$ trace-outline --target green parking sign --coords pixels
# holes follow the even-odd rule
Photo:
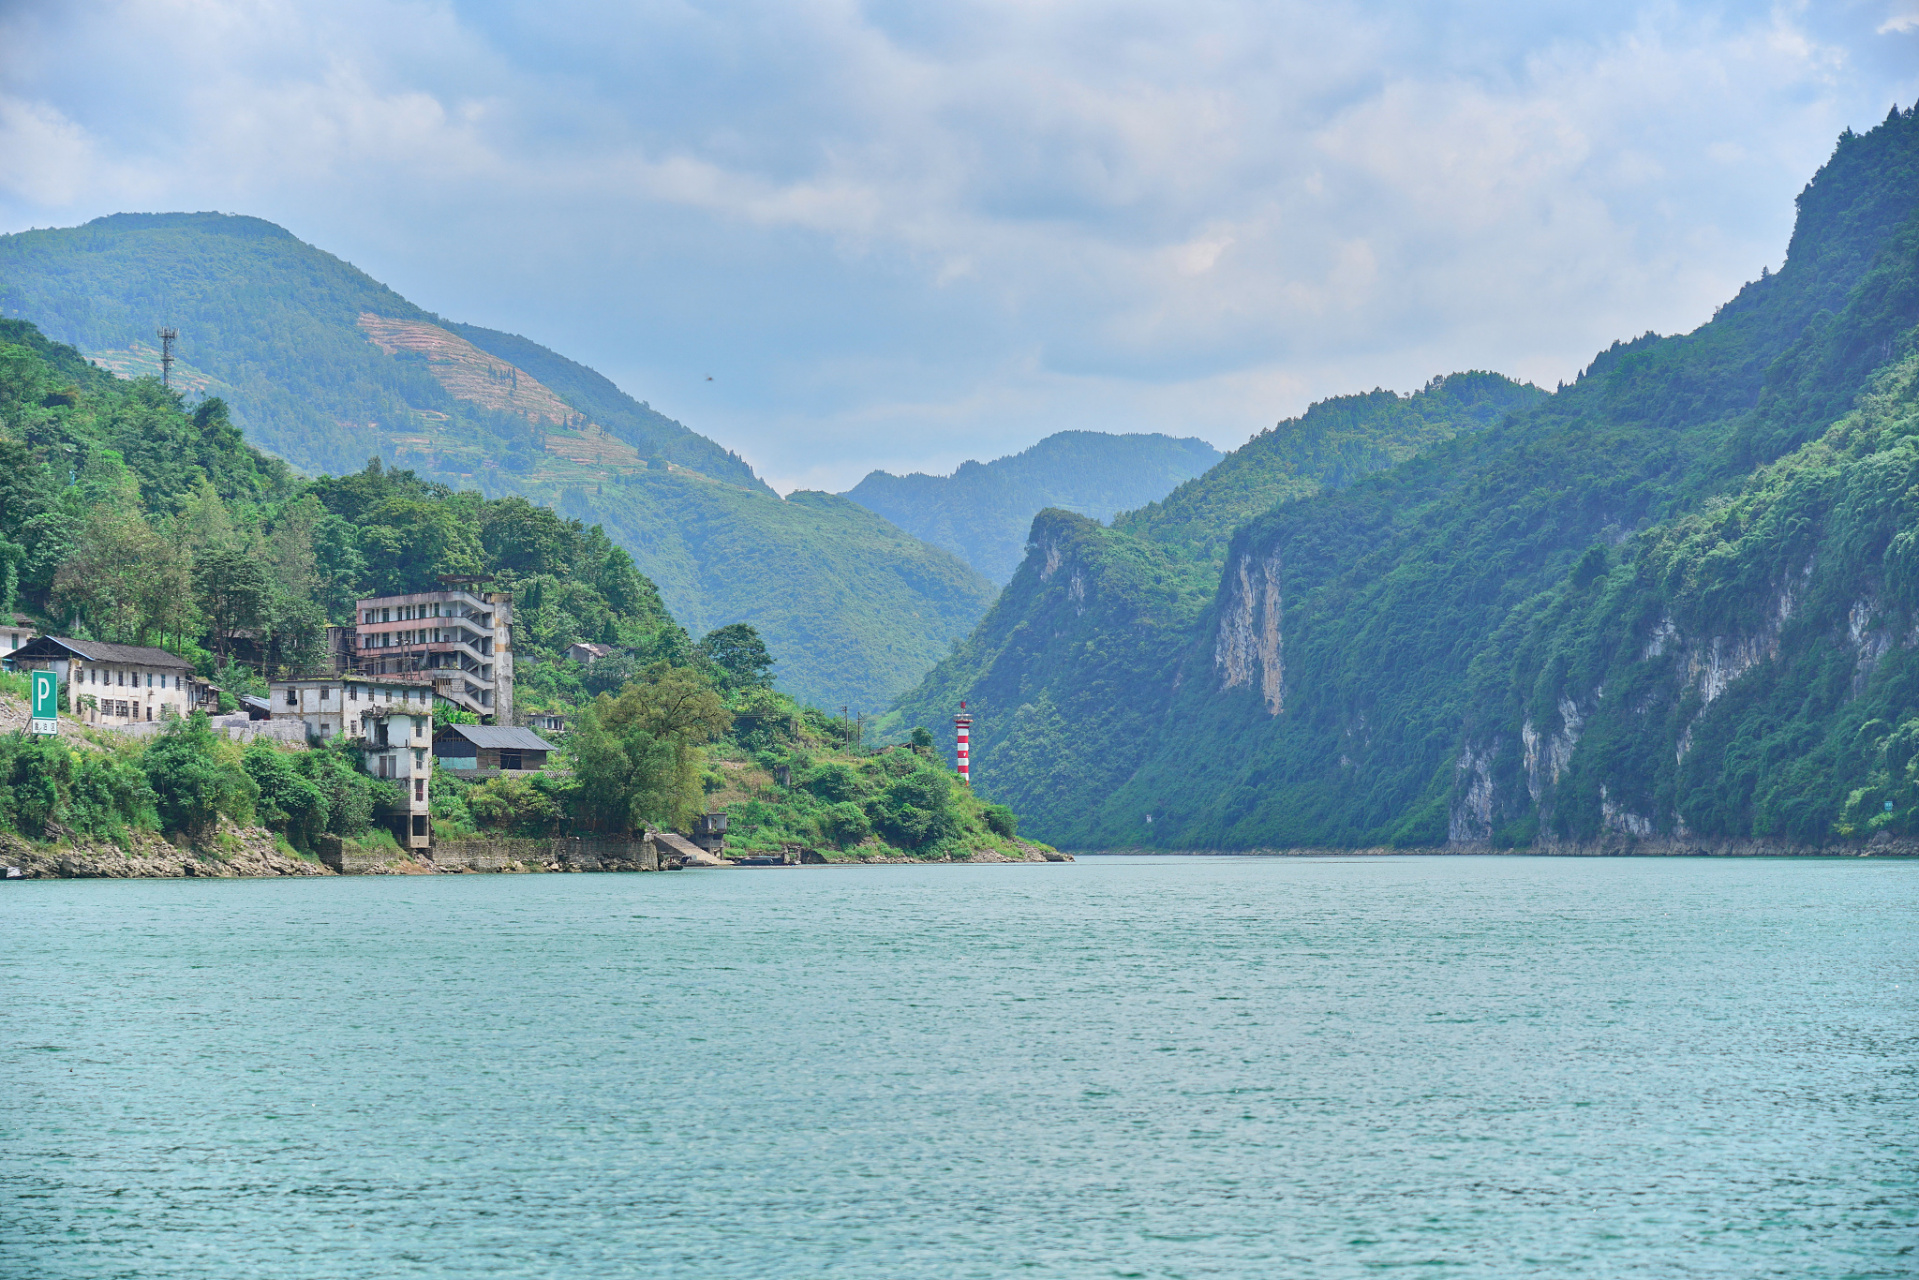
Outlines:
[[[33,733],[51,734],[57,732],[58,696],[58,680],[55,672],[48,670],[35,670],[30,673],[32,681],[31,720],[30,728]]]

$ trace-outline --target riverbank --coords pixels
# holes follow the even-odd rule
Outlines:
[[[213,878],[311,876],[331,874],[319,861],[283,850],[269,832],[224,824],[206,848],[179,847],[153,831],[129,831],[120,843],[82,840],[38,845],[12,834],[0,834],[0,866],[17,867],[26,879],[80,879]]]
[[[1138,847],[1078,851],[1083,856],[1269,857],[1296,858],[1412,856],[1514,856],[1592,858],[1644,857],[1649,858],[1698,857],[1735,858],[1840,858],[1863,857],[1919,858],[1919,839],[1881,835],[1865,840],[1813,845],[1758,839],[1706,838],[1611,838],[1594,841],[1559,841],[1509,848],[1486,845],[1454,845],[1406,848],[1384,847],[1345,848],[1311,847],[1231,849],[1171,849]]]
[[[356,850],[310,857],[286,851],[265,830],[228,826],[217,833],[209,849],[178,846],[154,832],[129,832],[122,843],[79,841],[37,845],[13,835],[0,834],[0,866],[16,867],[26,879],[272,878],[285,876],[594,873],[657,871],[660,864],[636,848],[629,852],[595,840],[484,841],[451,843],[422,857],[397,851]],[[823,866],[896,865],[973,865],[1069,862],[1072,856],[1027,844],[1018,858],[987,849],[965,858],[921,859],[911,857],[838,855]]]

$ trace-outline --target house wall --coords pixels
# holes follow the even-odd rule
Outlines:
[[[271,687],[270,699],[274,721],[300,721],[310,740],[348,739],[357,743],[368,773],[398,785],[404,799],[396,815],[395,836],[405,848],[424,849],[430,845],[430,795],[433,693],[426,686],[351,679],[278,682]]]
[[[86,723],[110,727],[158,721],[190,714],[194,704],[187,667],[174,669],[88,662],[75,659],[66,664],[69,703]]]

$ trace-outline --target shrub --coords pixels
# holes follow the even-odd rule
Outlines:
[[[540,785],[543,779],[501,776],[474,787],[465,798],[465,807],[478,824],[494,829],[528,836],[548,834],[558,825],[562,815],[561,805],[547,787]]]
[[[1017,835],[1018,817],[1011,808],[1002,804],[990,803],[984,806],[982,817],[989,830],[1000,836],[1011,839]]]
[[[962,827],[952,808],[952,781],[944,772],[931,768],[922,768],[891,783],[872,807],[873,828],[888,842],[904,849],[921,850],[957,836]]]
[[[265,739],[256,739],[245,752],[241,766],[258,789],[256,812],[261,824],[284,835],[297,850],[311,851],[314,838],[327,829],[330,813],[326,792],[303,774],[288,754],[274,748]]]
[[[183,833],[196,840],[212,828],[222,814],[242,825],[252,822],[259,788],[243,769],[222,760],[204,713],[196,711],[188,720],[172,722],[142,756],[141,767],[152,790],[161,829],[168,834]]]
[[[829,763],[813,771],[804,782],[804,788],[819,799],[832,803],[856,800],[861,795],[862,789],[857,775],[845,764]]]
[[[848,848],[861,842],[872,833],[872,825],[865,812],[859,805],[849,802],[831,804],[821,816],[818,824],[823,837],[842,848]]]

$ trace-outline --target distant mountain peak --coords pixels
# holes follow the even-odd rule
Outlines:
[[[845,495],[918,537],[958,555],[987,577],[1002,584],[1010,578],[1023,553],[1028,526],[1037,512],[1053,506],[1101,520],[1153,501],[1214,465],[1222,456],[1203,440],[1155,433],[1122,435],[1077,430],[1054,433],[1017,453],[986,462],[966,460],[949,476],[897,475],[875,470]]]

